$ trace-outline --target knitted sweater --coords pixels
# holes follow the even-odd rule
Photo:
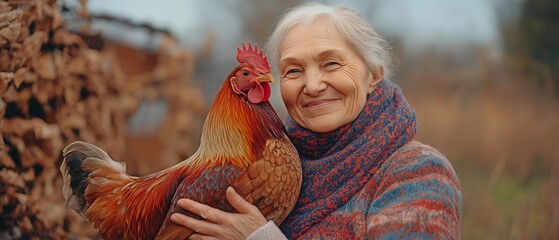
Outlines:
[[[331,132],[325,133],[317,133],[303,128],[290,119],[286,122],[288,133],[301,157],[303,172],[303,184],[300,196],[294,209],[281,226],[282,231],[288,238],[297,239],[321,238],[332,239],[351,239],[395,237],[430,237],[459,238],[459,228],[461,199],[458,180],[451,166],[445,158],[435,150],[419,143],[411,141],[415,135],[415,113],[404,97],[400,89],[389,80],[384,80],[368,97],[366,106],[354,121]]]
[[[313,226],[302,235],[299,239],[424,239],[460,239],[460,223],[461,201],[460,186],[456,175],[449,161],[433,148],[415,141],[411,141],[396,151],[379,170],[374,178],[357,194],[342,207],[332,213],[322,221]],[[262,239],[280,239],[285,237],[276,225],[271,222],[250,235],[247,239],[255,240]]]

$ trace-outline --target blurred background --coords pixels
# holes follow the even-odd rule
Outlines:
[[[283,11],[306,1],[295,0],[277,1],[268,0],[160,1],[135,0],[29,1],[1,1],[0,8],[0,91],[1,138],[0,145],[0,206],[0,239],[96,239],[96,232],[76,214],[65,209],[60,189],[60,152],[67,143],[80,139],[95,143],[107,150],[112,157],[126,162],[130,174],[143,175],[171,166],[193,153],[198,145],[200,129],[212,100],[225,77],[236,64],[235,47],[245,40],[263,46]],[[397,63],[393,80],[401,86],[408,100],[418,113],[419,130],[417,139],[442,151],[452,163],[460,179],[463,197],[462,214],[462,238],[467,239],[559,239],[559,166],[559,2],[552,0],[403,0],[333,1],[320,2],[351,7],[359,12],[391,43],[393,56]],[[272,103],[282,118],[286,115],[276,83]]]

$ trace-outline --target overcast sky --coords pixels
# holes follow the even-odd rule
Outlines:
[[[505,19],[512,19],[517,15],[521,0],[369,0],[358,1],[336,0],[327,0],[322,2],[351,6],[360,12],[381,32],[385,35],[400,38],[405,47],[414,49],[434,46],[438,46],[443,49],[458,48],[479,44],[488,45],[498,45],[500,40],[499,31],[499,21]],[[245,0],[219,0],[207,1],[185,0],[160,0],[156,1],[146,0],[127,0],[111,1],[110,5],[107,0],[90,0],[88,4],[90,11],[108,13],[127,18],[137,22],[148,22],[171,30],[181,37],[183,42],[195,48],[199,46],[206,33],[210,31],[218,32],[220,36],[216,39],[218,45],[226,45],[231,42],[235,43],[247,37],[243,33],[242,19],[239,15],[239,7],[248,4]],[[129,33],[128,39],[142,44],[142,40],[139,36]],[[266,1],[276,5],[273,1]]]

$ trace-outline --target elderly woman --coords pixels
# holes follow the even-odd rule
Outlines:
[[[447,239],[460,238],[460,220],[461,198],[459,182],[451,165],[442,154],[430,147],[413,140],[416,130],[416,115],[397,86],[387,78],[390,72],[390,60],[386,41],[367,24],[366,20],[354,11],[344,7],[331,7],[320,4],[305,4],[292,9],[282,18],[269,40],[269,52],[278,63],[281,80],[281,95],[289,114],[286,125],[290,138],[299,151],[303,166],[303,183],[300,197],[294,209],[285,221],[278,227],[264,218],[257,208],[244,200],[231,187],[227,192],[227,199],[240,213],[228,213],[188,200],[179,201],[180,206],[202,216],[219,216],[220,220],[209,217],[204,221],[177,214],[172,217],[174,222],[200,231],[192,238],[207,239],[265,239],[300,238],[304,239],[437,238]]]

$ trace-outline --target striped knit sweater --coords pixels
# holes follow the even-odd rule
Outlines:
[[[328,133],[316,133],[301,127],[288,118],[287,125],[288,132],[301,157],[303,169],[303,184],[300,197],[294,209],[281,226],[283,233],[290,239],[376,239],[407,238],[431,238],[458,239],[459,235],[461,197],[459,183],[455,173],[448,161],[436,150],[412,140],[416,131],[415,113],[404,97],[400,89],[389,80],[384,80],[368,97],[366,106],[353,122]],[[274,225],[269,225],[251,235],[249,239],[258,239],[259,234],[274,233]]]
[[[451,165],[440,153],[430,147],[415,141],[411,141],[395,152],[380,169],[375,177],[357,194],[342,207],[332,213],[325,219],[308,230],[299,238],[304,239],[454,239],[460,239],[460,226],[461,198],[459,182]],[[285,238],[282,232],[271,222],[264,227],[253,233],[248,239],[278,239]]]

